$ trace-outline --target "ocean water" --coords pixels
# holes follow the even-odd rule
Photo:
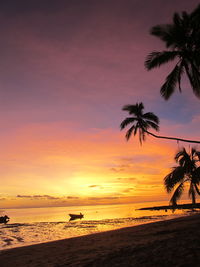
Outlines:
[[[149,207],[163,205],[167,205],[167,202],[148,202],[144,203],[112,205],[82,206],[64,207],[36,208],[14,209],[0,210],[0,215],[7,215],[11,218],[8,224],[0,224],[0,249],[4,249],[41,243],[67,238],[91,234],[99,232],[111,230],[126,227],[162,220],[173,218],[181,215],[188,215],[188,213],[184,211],[167,212],[163,211],[140,211],[136,209],[144,207]],[[80,212],[84,214],[84,218],[80,220],[69,221],[69,213],[79,214]]]

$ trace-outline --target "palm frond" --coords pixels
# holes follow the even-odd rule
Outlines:
[[[192,147],[191,152],[191,157],[193,160],[196,155],[196,148]]]
[[[169,194],[171,192],[176,184],[180,182],[184,182],[183,181],[185,175],[185,171],[183,167],[179,166],[178,167],[174,167],[172,172],[169,173],[164,179],[164,184],[165,188]]]
[[[198,159],[199,162],[200,160],[200,151],[196,151],[195,154]]]
[[[181,182],[174,192],[172,198],[170,200],[170,204],[171,202],[172,206],[176,206],[177,205],[177,201],[181,196],[184,190],[184,184],[182,183]]]
[[[139,128],[138,127],[138,123],[137,123],[134,130],[134,135],[135,137]]]
[[[179,66],[180,69],[179,70],[178,78],[177,81],[179,92],[182,92],[181,85],[181,76],[183,75],[184,71],[184,66],[182,61]]]
[[[182,167],[184,168],[185,172],[186,173],[190,173],[194,170],[196,166],[195,164],[195,160],[192,159],[192,155],[187,153],[187,152],[184,147],[183,149],[178,152],[175,156],[175,159],[178,164]]]
[[[128,126],[130,124],[135,122],[136,120],[136,118],[132,117],[128,117],[122,121],[120,125],[120,128],[121,130]]]
[[[132,126],[126,133],[125,138],[126,136],[127,142],[129,140],[131,136],[133,131],[135,128],[135,126]]]
[[[156,130],[157,131],[159,131],[159,125],[151,121],[147,120],[146,121],[148,128],[152,128]]]
[[[162,96],[167,101],[174,92],[177,84],[179,85],[179,91],[180,89],[180,77],[183,71],[183,67],[179,66],[181,65],[176,65],[175,67],[167,77],[165,82],[162,86],[160,90],[160,92]]]
[[[139,110],[143,110],[144,108],[144,106],[142,102],[138,103],[136,103],[136,105],[138,109]]]
[[[168,63],[170,61],[174,60],[180,54],[176,51],[164,51],[160,52],[154,51],[148,55],[145,61],[145,66],[147,70],[150,70],[156,67],[161,67],[159,66]]]
[[[148,113],[143,114],[143,118],[149,120],[150,120],[156,123],[157,124],[159,124],[159,120],[158,115],[157,117],[154,113],[150,112],[146,112]]]
[[[191,12],[190,17],[192,21],[197,21],[195,22],[199,23],[200,13],[200,4],[198,4],[198,6]]]
[[[196,48],[196,50],[191,52],[190,55],[191,53],[190,57],[192,60],[194,64],[198,69],[199,71],[200,61],[200,53],[199,48],[200,47]],[[199,43],[200,41],[200,28],[199,30],[199,34],[198,38],[196,35],[197,38],[196,43]]]
[[[144,142],[146,138],[145,133],[140,127],[139,130],[139,139],[141,146],[142,144],[142,142]]]
[[[151,29],[150,33],[155,36],[159,38],[163,41],[164,41],[165,44],[167,48],[174,44],[175,42],[175,38],[176,38],[173,33],[172,28],[173,28],[171,24],[165,24],[163,25],[157,25],[151,28]]]
[[[130,115],[134,114],[134,115],[138,113],[138,112],[142,112],[142,111],[144,108],[144,106],[142,102],[138,103],[134,104],[136,105],[129,105],[131,104],[123,106],[122,110],[124,111],[128,111]]]
[[[192,180],[195,184],[199,184],[200,182],[200,167],[198,167],[194,169],[192,173]]]
[[[189,157],[188,153],[186,152],[185,148],[182,148],[181,150],[177,152],[174,158],[176,162],[178,162],[180,157],[187,157],[188,156]]]
[[[176,25],[176,27],[181,27],[182,23],[182,19],[178,13],[174,13],[173,20],[174,25]]]
[[[194,93],[199,99],[200,97],[200,72],[198,68],[194,65],[195,64],[191,62],[191,71],[192,81],[191,85]]]

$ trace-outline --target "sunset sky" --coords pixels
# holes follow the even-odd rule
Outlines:
[[[125,131],[120,132],[119,125],[127,115],[122,109],[122,105],[143,102],[147,111],[152,111],[160,117],[160,134],[200,140],[200,100],[194,96],[187,80],[183,79],[182,87],[183,93],[177,93],[167,102],[160,97],[159,89],[170,69],[170,65],[147,72],[144,67],[145,57],[154,50],[164,50],[164,44],[149,34],[150,28],[158,24],[170,23],[174,12],[191,11],[200,3],[195,0],[151,0],[147,1],[129,0],[9,0],[1,2],[0,15],[1,41],[0,82],[0,207],[30,207],[124,203],[163,200],[170,200],[163,186],[163,178],[175,164],[173,158],[177,150],[183,146],[189,148],[188,144],[157,140],[149,136],[141,147],[137,138],[133,138],[127,143],[125,139]]]

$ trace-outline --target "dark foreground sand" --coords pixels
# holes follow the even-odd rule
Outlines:
[[[1,251],[0,254],[0,266],[4,267],[42,266],[46,267],[51,266],[107,266],[111,267],[116,266],[168,266],[187,266],[189,267],[200,266],[200,214],[169,220],[132,227],[86,236],[30,246]]]

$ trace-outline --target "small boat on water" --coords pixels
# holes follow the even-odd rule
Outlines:
[[[81,212],[80,214],[69,214],[70,218],[70,220],[82,219],[84,216]]]
[[[0,216],[0,223],[2,223],[6,224],[10,219],[7,215],[3,216]]]

